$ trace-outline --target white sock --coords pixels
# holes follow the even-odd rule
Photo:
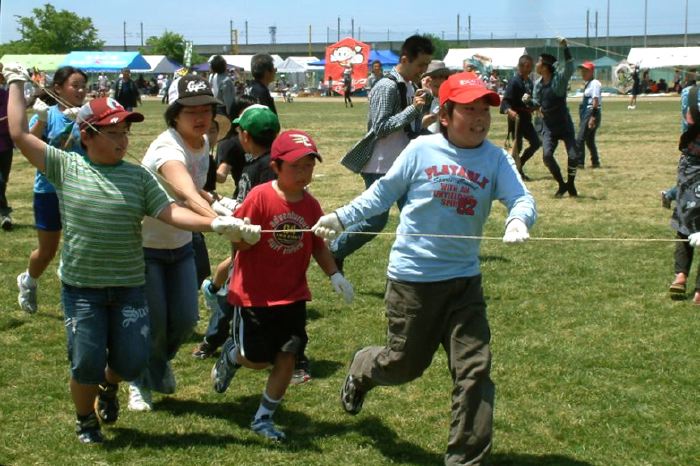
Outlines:
[[[37,286],[37,280],[32,277],[31,276],[27,270],[23,276],[23,284],[28,287],[32,287],[32,288]]]
[[[267,416],[272,417],[272,416],[279,405],[283,399],[274,400],[264,391],[262,395],[261,401],[258,409],[256,413],[254,418],[258,419],[263,416]]]

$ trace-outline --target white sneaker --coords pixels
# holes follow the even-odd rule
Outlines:
[[[28,272],[24,272],[17,276],[17,284],[19,291],[18,298],[18,302],[21,309],[30,314],[36,313],[38,308],[37,303],[37,285],[33,286],[33,287],[25,285],[25,281]]]
[[[213,312],[218,311],[219,307],[217,296],[217,293],[212,293],[209,287],[212,282],[210,279],[205,279],[202,284],[200,288],[205,300],[205,302],[209,310]]]
[[[130,383],[129,388],[129,397],[128,408],[130,411],[147,412],[153,410],[151,391],[147,389],[139,387]]]

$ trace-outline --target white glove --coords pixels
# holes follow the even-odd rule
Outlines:
[[[37,116],[39,121],[46,123],[48,120],[48,115],[49,107],[44,101],[40,99],[36,99],[33,106],[33,111]]]
[[[530,238],[528,228],[524,222],[518,218],[514,218],[507,224],[504,236],[503,237],[503,242],[507,244],[521,243]]]
[[[235,200],[231,198],[226,197],[222,197],[217,201],[226,208],[232,211],[233,213],[237,209],[240,204],[240,203]]]
[[[3,75],[7,84],[8,85],[15,81],[24,82],[31,81],[29,74],[25,68],[21,64],[17,63],[10,63],[3,66]]]
[[[346,303],[349,304],[353,302],[354,296],[354,291],[352,285],[339,271],[330,276],[331,283],[333,288],[336,293],[342,294]]]
[[[227,237],[231,242],[240,242],[242,238],[241,229],[243,222],[242,220],[231,216],[218,216],[211,223],[212,230]]]
[[[700,232],[695,232],[697,233],[693,233],[688,236],[689,244],[690,246],[695,248],[700,246]]]
[[[561,36],[557,36],[556,39],[561,47],[566,47],[567,45],[567,40],[565,37]]]
[[[214,201],[211,205],[212,209],[219,215],[224,216],[231,216],[233,212],[232,211],[232,210],[227,208],[218,201]]]
[[[256,244],[260,240],[261,236],[261,225],[253,225],[250,223],[250,219],[246,217],[243,221],[243,223],[240,228],[240,233],[243,241],[251,245]]]
[[[527,93],[524,93],[522,97],[522,102],[527,104],[528,103],[531,101],[531,95]]]
[[[72,120],[75,120],[80,110],[80,107],[70,107],[72,108],[67,108],[62,112],[64,115]]]
[[[329,241],[334,238],[342,232],[344,228],[338,216],[334,211],[333,213],[323,215],[311,229],[315,235]]]

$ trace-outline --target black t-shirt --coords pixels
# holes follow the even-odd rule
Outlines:
[[[234,134],[220,141],[217,146],[216,156],[218,164],[225,163],[231,167],[231,174],[234,184],[234,192],[233,197],[237,198],[238,186],[243,169],[246,163],[246,155],[244,150],[240,143],[238,134]]]
[[[270,152],[253,159],[250,155],[245,156],[250,158],[244,167],[238,185],[238,192],[236,198],[237,202],[242,202],[248,194],[252,188],[261,184],[275,179],[276,177],[274,172],[270,166]]]
[[[257,81],[253,81],[247,90],[247,94],[253,96],[258,102],[260,104],[267,106],[277,115],[277,112],[274,101],[270,93],[268,88],[261,83]]]

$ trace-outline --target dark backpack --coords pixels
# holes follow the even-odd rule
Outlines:
[[[679,150],[683,151],[688,148],[689,144],[697,138],[700,134],[700,110],[698,110],[698,85],[693,85],[690,90],[688,95],[689,109],[694,122],[693,125],[689,125],[686,131],[680,136],[679,145]]]

